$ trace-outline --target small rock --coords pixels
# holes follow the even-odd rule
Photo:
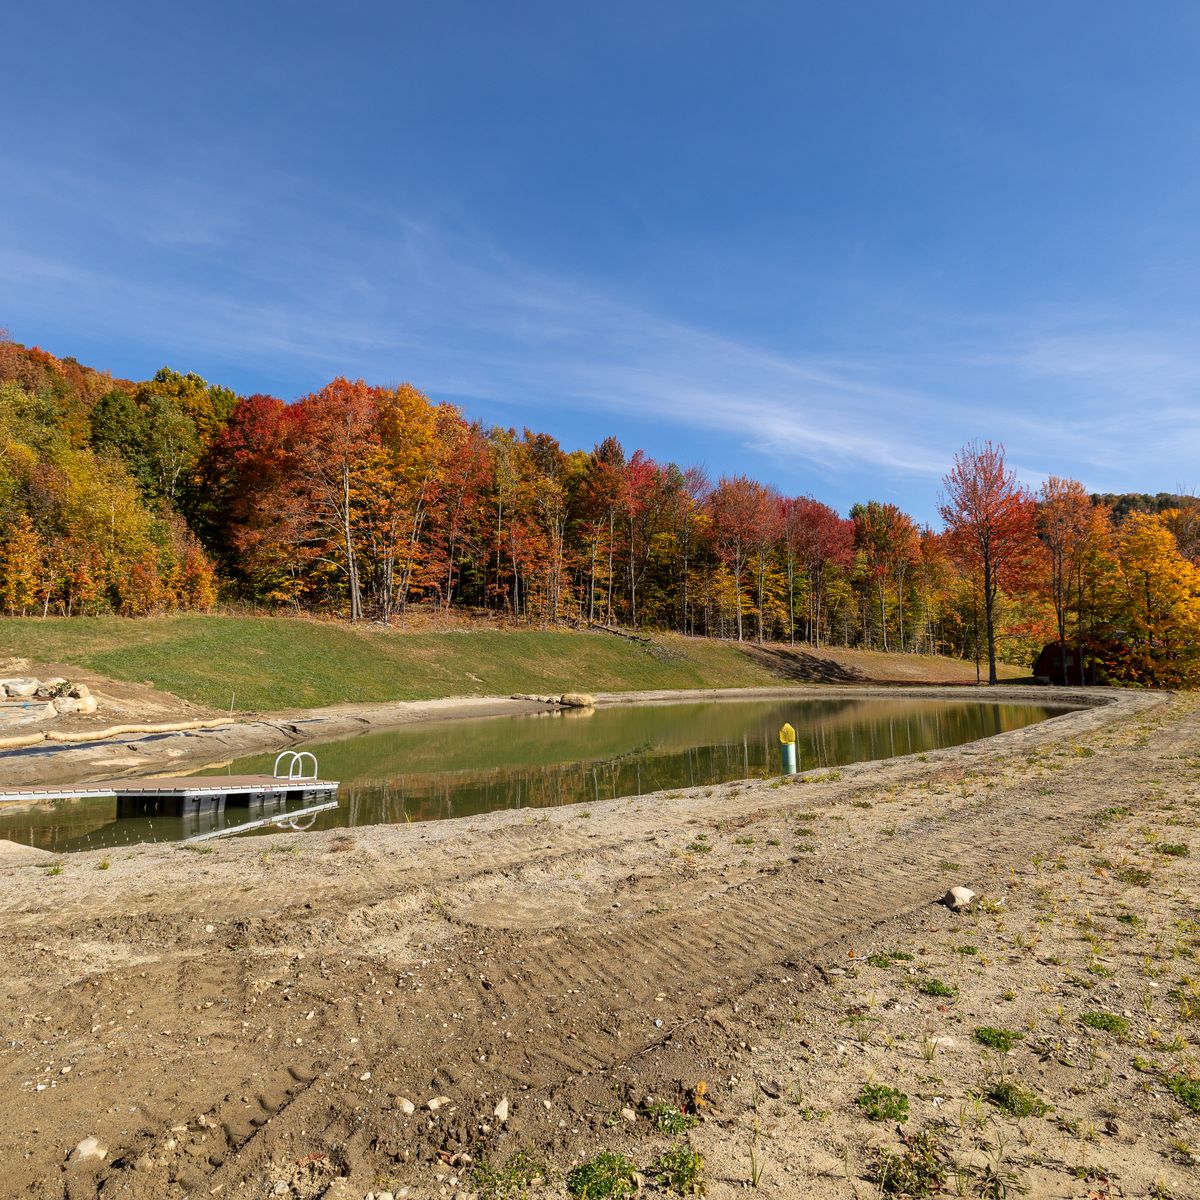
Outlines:
[[[290,1189],[289,1185],[285,1180],[281,1179],[276,1181],[272,1190],[274,1195],[279,1196],[287,1194]]]
[[[621,1117],[626,1121],[631,1123],[636,1122],[637,1115],[634,1109],[626,1107],[621,1110]]]
[[[760,1090],[768,1097],[774,1099],[778,1099],[782,1092],[782,1085],[776,1080],[760,1082]]]
[[[977,896],[971,889],[961,886],[956,886],[949,889],[940,902],[955,913],[966,911]]]
[[[446,1096],[439,1096],[429,1100],[426,1105],[430,1111],[436,1111],[443,1106],[451,1102],[451,1098]]]
[[[396,1107],[406,1115],[412,1115],[415,1111],[415,1106],[412,1101],[402,1096],[398,1096],[395,1101]]]
[[[509,1102],[507,1097],[503,1097],[495,1107],[494,1112],[494,1116],[502,1123],[507,1121],[509,1113]]]
[[[108,1151],[106,1146],[95,1136],[89,1136],[79,1142],[71,1152],[68,1158],[68,1163],[78,1163],[93,1160],[103,1160],[107,1155]]]
[[[367,1081],[371,1079],[371,1071],[366,1071],[359,1075],[359,1081]]]
[[[376,1200],[394,1200],[394,1194],[390,1191],[376,1193]]]

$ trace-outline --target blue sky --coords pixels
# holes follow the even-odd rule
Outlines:
[[[167,364],[237,388],[295,397],[341,373],[385,384],[408,380],[486,421],[551,431],[570,449],[612,433],[660,458],[703,463],[714,476],[741,471],[846,508],[858,499],[889,499],[936,523],[937,490],[954,452],[971,437],[1002,440],[1024,479],[1070,474],[1097,491],[1200,488],[1200,6],[1181,3],[1015,3],[529,2],[99,4],[42,2],[4,6],[0,82],[0,323],[15,337],[132,378]]]

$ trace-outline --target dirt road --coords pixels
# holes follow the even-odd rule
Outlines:
[[[704,1123],[690,1136],[709,1155],[709,1194],[741,1191],[730,1147],[740,1138],[757,1056],[772,1052],[836,984],[850,948],[890,944],[913,922],[951,923],[957,918],[929,903],[954,882],[992,893],[1037,854],[1051,857],[1103,810],[1122,805],[1149,820],[1168,797],[1195,796],[1200,713],[1192,699],[1125,692],[1111,703],[965,747],[781,781],[759,781],[561,809],[514,812],[452,822],[239,840],[201,849],[155,846],[0,867],[0,986],[6,999],[0,1017],[0,1194],[47,1197],[282,1196],[470,1195],[480,1160],[501,1164],[520,1148],[561,1172],[600,1149],[627,1150],[640,1161],[670,1141],[647,1116],[656,1100],[687,1106],[702,1079]],[[797,1163],[761,1181],[770,1195],[839,1195]],[[73,1147],[94,1136],[105,1154],[69,1164]],[[550,1175],[537,1194],[561,1191]]]

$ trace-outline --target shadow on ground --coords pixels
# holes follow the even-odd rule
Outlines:
[[[869,683],[871,678],[862,672],[801,650],[778,647],[743,645],[742,649],[747,655],[782,677],[795,682],[818,683]]]

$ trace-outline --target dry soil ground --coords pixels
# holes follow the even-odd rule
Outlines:
[[[672,1147],[680,1186],[699,1155],[707,1194],[819,1197],[876,1197],[888,1176],[923,1195],[1200,1196],[1200,1085],[1192,1081],[1200,1038],[1197,797],[1200,786],[1200,703],[1195,696],[1122,695],[1117,702],[962,748],[782,781],[761,781],[564,809],[505,813],[466,821],[241,840],[202,850],[157,846],[0,866],[0,1045],[0,1194],[46,1197],[323,1197],[566,1194],[571,1170],[603,1150],[629,1155],[646,1190],[661,1188],[651,1166]],[[953,882],[973,886],[985,902],[964,916],[931,903]],[[68,1163],[73,1146],[95,1136],[106,1156]],[[856,1102],[868,1084],[904,1095],[877,1094],[878,1121]]]

